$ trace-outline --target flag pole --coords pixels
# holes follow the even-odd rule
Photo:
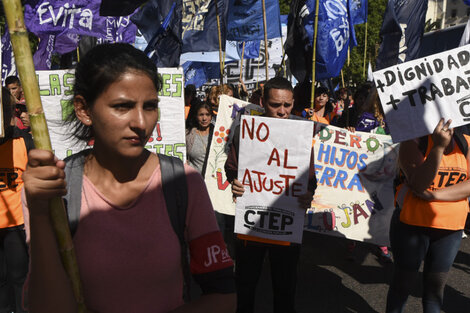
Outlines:
[[[29,41],[28,34],[25,26],[22,7],[20,0],[3,0],[3,5],[8,25],[18,73],[21,81],[25,96],[27,109],[29,113],[31,128],[35,146],[37,148],[52,151],[51,143],[43,108],[41,102],[38,82],[35,71]],[[71,281],[74,294],[78,307],[78,312],[86,312],[77,263],[71,235],[62,197],[57,197],[50,200],[49,208],[51,221],[57,240],[59,250],[64,268],[68,275]]]
[[[240,63],[240,73],[239,78],[240,82],[242,80],[243,68],[244,53],[245,47],[245,41],[243,41],[242,47],[242,51]]]
[[[269,79],[269,67],[268,69],[269,62],[268,49],[267,30],[266,13],[265,0],[262,0],[262,5],[263,19],[264,31],[264,35],[265,55],[265,65],[266,81],[270,80]]]
[[[343,70],[341,70],[342,87],[344,88],[345,86],[344,79]]]
[[[319,13],[318,15],[319,8],[319,4],[320,0],[316,0],[315,16],[315,20],[314,29],[315,29],[314,34],[313,46],[312,63],[312,78],[311,99],[310,98],[311,105],[311,109],[314,110],[314,104],[315,84],[315,77],[316,57],[316,50],[317,34],[318,28],[317,30],[318,23],[318,19]],[[312,120],[314,115],[311,116]]]
[[[367,31],[368,27],[367,29],[368,22],[366,20],[365,27],[365,39],[364,50],[363,73],[363,78],[365,78],[366,68],[367,45],[367,35],[368,35]]]
[[[216,12],[217,28],[218,32],[219,52],[219,57],[220,77],[220,85],[224,84],[223,83],[224,69],[222,57],[222,43],[221,32],[220,21],[218,5],[217,0],[215,2]]]

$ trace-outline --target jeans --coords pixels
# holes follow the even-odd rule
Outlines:
[[[25,312],[22,308],[22,288],[28,272],[28,261],[29,263],[28,251],[25,240],[24,225],[20,226],[0,229],[0,313],[4,313],[17,312],[15,313]]]
[[[400,210],[396,210],[393,215],[390,230],[390,240],[394,258],[395,267],[393,279],[389,289],[387,300],[387,312],[391,313],[402,312],[408,296],[411,292],[414,281],[417,277],[421,262],[424,261],[423,276],[423,296],[422,298],[424,313],[429,313],[440,312],[443,300],[443,294],[447,275],[454,261],[459,249],[462,237],[462,230],[448,230],[407,225],[399,221]]]
[[[237,313],[252,313],[254,310],[255,292],[261,273],[265,255],[268,254],[271,270],[271,276],[273,292],[273,301],[274,313],[295,313],[295,293],[297,278],[297,265],[299,260],[301,245],[295,244],[288,246],[273,245],[236,239],[235,246],[235,253],[236,257],[235,268],[235,274],[237,293]]]

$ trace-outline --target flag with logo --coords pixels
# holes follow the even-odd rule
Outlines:
[[[376,62],[376,71],[399,63],[401,63],[418,58],[420,52],[421,40],[423,36],[425,20],[428,4],[428,0],[389,0],[384,15],[382,27],[380,33],[382,41]]]
[[[229,0],[229,8],[227,20],[227,40],[241,41],[256,40],[264,40],[264,31],[262,1],[258,0]],[[267,35],[268,39],[281,37],[280,11],[278,0],[265,0],[265,6],[267,25]]]

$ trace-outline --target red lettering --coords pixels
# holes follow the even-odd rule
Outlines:
[[[355,144],[357,148],[361,148],[360,144],[361,138],[360,136],[350,134],[350,147],[353,147]]]
[[[242,119],[242,138],[245,138],[245,128],[247,132],[250,139],[253,140],[254,136],[254,120],[252,117],[251,122],[252,120],[251,130],[246,119]]]
[[[287,165],[288,161],[288,149],[285,149],[284,156],[284,168],[289,169],[296,169],[299,167],[295,166],[289,166]]]
[[[277,165],[279,168],[280,164],[280,159],[279,154],[276,148],[272,148],[274,149],[272,151],[269,159],[267,165],[271,165],[271,164],[273,160],[277,161]]]
[[[347,145],[346,144],[346,142],[344,140],[346,136],[346,133],[342,131],[336,130],[335,142],[337,144]]]

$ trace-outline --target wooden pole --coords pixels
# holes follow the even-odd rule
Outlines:
[[[263,21],[264,29],[264,35],[265,55],[265,65],[266,81],[270,80],[269,79],[269,69],[268,67],[269,63],[268,48],[267,31],[266,12],[265,4],[265,0],[262,0]]]
[[[345,86],[344,79],[343,70],[341,70],[342,87],[344,88]]]
[[[34,143],[36,148],[52,151],[51,143],[44,113],[40,97],[38,82],[36,75],[27,31],[24,23],[23,12],[20,0],[3,0],[3,5],[9,29],[13,49],[18,72],[22,85],[29,114]],[[72,283],[73,290],[78,306],[78,312],[86,312],[78,268],[68,222],[62,198],[58,197],[50,200],[50,209],[51,221],[57,238],[59,251],[61,255],[63,265]]]
[[[366,20],[365,27],[365,38],[364,49],[363,72],[363,76],[364,80],[366,76],[366,70],[367,48],[367,34],[368,36],[367,29],[368,23]]]
[[[243,72],[243,65],[244,55],[245,45],[245,41],[243,41],[242,47],[242,51],[240,63],[240,73],[239,78],[240,82],[242,80]]]
[[[317,34],[318,28],[317,30],[318,23],[318,19],[319,13],[318,15],[319,9],[319,4],[320,0],[316,0],[315,18],[314,31],[313,49],[312,62],[312,78],[311,99],[311,110],[314,110],[314,103],[315,87],[315,83],[316,53]],[[312,120],[313,118],[314,114],[313,116],[312,114]]]
[[[224,69],[223,61],[224,62],[222,54],[222,43],[221,32],[220,21],[218,5],[217,0],[215,0],[216,13],[217,25],[218,34],[219,50],[219,57],[220,77],[220,85],[224,84],[223,83]]]

